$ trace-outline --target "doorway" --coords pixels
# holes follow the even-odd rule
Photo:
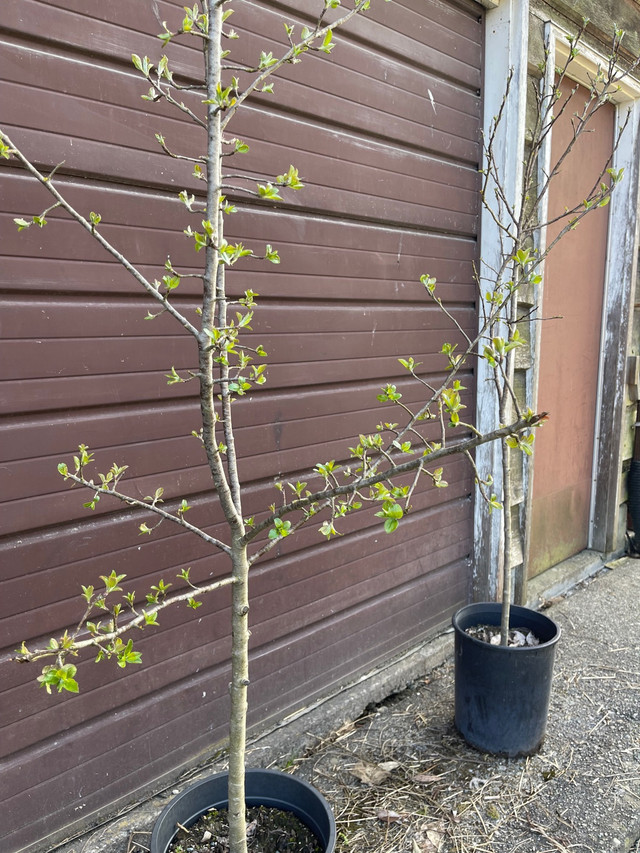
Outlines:
[[[590,513],[594,471],[594,452],[599,394],[602,323],[606,276],[609,206],[588,215],[575,230],[566,234],[550,254],[545,264],[545,283],[540,315],[537,410],[550,412],[549,420],[536,436],[530,518],[528,576],[532,577],[588,547],[590,543]],[[548,206],[548,219],[553,220],[588,194],[612,152],[616,114],[615,106],[607,104],[593,117],[592,132],[581,137],[551,185]],[[551,162],[555,163],[558,156],[571,139],[573,114],[581,111],[588,94],[585,88],[578,86],[569,106],[554,128],[551,144]],[[552,241],[563,223],[558,223],[548,228],[547,245]],[[561,86],[563,96],[568,95],[577,84],[567,80]]]

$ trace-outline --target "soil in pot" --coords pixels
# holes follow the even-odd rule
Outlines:
[[[324,848],[312,831],[291,812],[263,806],[247,807],[247,840],[249,853],[323,853]],[[228,853],[228,830],[226,809],[210,809],[188,828],[181,828],[169,848],[169,853]]]
[[[499,626],[484,624],[479,624],[465,629],[465,633],[474,638],[493,645],[499,645],[501,638],[501,630]],[[540,642],[539,638],[532,631],[527,628],[522,627],[520,628],[510,628],[508,632],[508,647],[538,646]]]
[[[303,835],[296,847],[286,847],[287,833],[280,835],[279,846],[261,847],[259,853],[334,853],[336,840],[335,822],[330,806],[318,791],[302,779],[283,772],[271,769],[247,768],[245,775],[247,809],[273,809],[287,813],[285,830],[289,828],[292,814],[303,822],[305,833],[310,830],[313,836]],[[215,809],[226,813],[228,801],[228,773],[219,772],[190,785],[165,806],[154,826],[150,844],[150,853],[168,853],[175,849],[176,827],[190,827]],[[226,853],[227,827],[213,830],[205,848],[186,849],[185,853],[219,853]],[[251,853],[258,853],[258,845],[254,843]],[[203,832],[194,842],[201,843]],[[253,816],[248,819],[250,824],[255,820]],[[223,847],[216,847],[219,842]]]

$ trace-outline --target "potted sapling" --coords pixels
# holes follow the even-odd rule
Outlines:
[[[570,79],[587,23],[569,40],[568,56],[560,68],[549,67],[549,49],[530,90],[533,107],[520,182],[515,199],[510,200],[498,159],[499,137],[512,84],[509,76],[501,108],[485,137],[482,200],[499,238],[498,263],[482,263],[476,277],[485,319],[491,317],[476,354],[484,363],[487,384],[493,388],[497,421],[503,424],[522,415],[523,405],[514,387],[516,353],[525,343],[520,331],[523,324],[541,321],[530,309],[540,291],[544,261],[562,238],[578,227],[583,218],[606,205],[623,174],[611,165],[627,122],[617,128],[610,159],[602,165],[587,196],[574,204],[567,204],[561,216],[549,217],[546,201],[552,184],[583,135],[592,132],[593,119],[631,69],[619,69],[621,30],[615,33],[611,57],[592,78],[583,98]],[[470,744],[488,753],[512,756],[532,754],[540,747],[545,734],[556,646],[561,630],[547,615],[513,603],[516,565],[521,561],[513,557],[515,489],[514,465],[533,453],[534,433],[507,436],[501,443],[501,495],[497,496],[479,479],[479,490],[487,510],[501,509],[501,601],[470,604],[454,614],[455,652],[455,720],[457,728]],[[545,158],[551,132],[557,121],[571,121],[574,129],[566,145],[547,164]],[[543,412],[535,425],[540,425],[548,415]],[[552,239],[539,239],[549,229]]]

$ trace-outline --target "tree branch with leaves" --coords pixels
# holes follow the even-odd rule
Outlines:
[[[258,305],[257,294],[248,288],[239,299],[229,296],[226,274],[238,265],[259,260],[278,265],[280,252],[268,243],[261,252],[226,239],[226,219],[238,212],[234,196],[280,203],[283,193],[303,190],[303,182],[294,164],[281,174],[258,177],[233,165],[249,155],[249,145],[231,133],[231,122],[250,99],[274,94],[274,74],[301,61],[309,51],[332,52],[335,30],[369,9],[370,0],[354,0],[346,10],[338,0],[325,0],[313,26],[283,22],[287,45],[279,56],[264,50],[252,65],[235,61],[226,46],[239,36],[228,24],[233,11],[229,2],[205,0],[188,9],[178,29],[171,30],[165,22],[159,38],[167,52],[173,43],[195,39],[202,51],[203,73],[201,82],[180,82],[166,53],[157,61],[134,54],[131,61],[149,88],[142,98],[151,104],[163,101],[200,129],[204,154],[178,149],[161,134],[154,134],[160,149],[168,157],[193,164],[193,178],[204,185],[204,193],[178,192],[181,211],[189,220],[183,231],[197,258],[192,269],[182,271],[167,257],[162,278],[150,280],[104,235],[99,212],[81,213],[66,197],[54,169],[47,175],[22,152],[16,141],[0,129],[0,156],[15,160],[53,196],[53,204],[40,214],[15,219],[18,230],[46,226],[48,213],[60,207],[138,281],[155,307],[146,314],[150,322],[165,312],[193,339],[197,352],[191,370],[166,369],[168,385],[197,382],[201,427],[196,434],[206,456],[214,496],[226,522],[226,539],[214,537],[185,518],[191,507],[186,498],[164,505],[162,486],[143,499],[126,492],[126,463],[114,463],[106,472],[93,474],[94,454],[83,444],[71,461],[58,464],[61,477],[92,495],[84,505],[91,511],[101,499],[115,500],[134,512],[140,535],[150,535],[165,521],[203,540],[213,553],[222,552],[229,561],[229,577],[194,585],[186,568],[178,574],[181,589],[170,593],[171,584],[159,579],[142,600],[121,586],[126,576],[114,572],[102,577],[103,587],[83,586],[84,610],[76,626],[33,650],[24,645],[15,658],[22,662],[48,660],[38,680],[49,691],[78,691],[77,670],[71,660],[88,647],[96,652],[96,660],[113,659],[122,667],[141,661],[130,633],[157,624],[159,611],[180,603],[196,609],[202,596],[227,586],[231,588],[231,709],[229,731],[229,816],[231,853],[246,853],[244,786],[249,634],[249,568],[304,525],[314,521],[327,539],[337,535],[340,520],[366,503],[374,505],[387,533],[394,532],[410,508],[412,495],[423,476],[436,488],[446,488],[441,461],[455,454],[472,459],[472,450],[488,442],[503,440],[526,450],[541,418],[531,411],[521,411],[510,388],[509,354],[519,344],[510,300],[540,262],[522,251],[530,232],[529,220],[519,220],[513,210],[505,237],[511,247],[492,284],[491,298],[485,301],[482,325],[475,337],[465,332],[436,292],[436,280],[426,273],[421,280],[428,298],[441,309],[465,342],[462,350],[447,342],[440,349],[447,374],[437,387],[426,380],[413,357],[402,354],[398,361],[423,394],[420,404],[410,407],[394,383],[384,384],[375,402],[389,405],[398,421],[380,423],[375,434],[361,434],[342,460],[320,461],[306,479],[276,483],[282,501],[267,508],[259,519],[244,516],[245,493],[239,470],[232,403],[266,381],[266,351],[253,335],[251,322]],[[485,435],[463,419],[461,370],[470,358],[492,359],[496,367],[496,388],[506,387],[500,422]],[[173,301],[185,278],[200,282],[198,321],[192,321]],[[492,506],[499,503],[490,491],[491,477],[476,473],[483,498]],[[494,332],[508,307],[508,335],[502,340]]]

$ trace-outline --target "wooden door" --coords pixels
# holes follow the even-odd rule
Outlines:
[[[537,411],[549,411],[551,418],[537,436],[535,446],[528,573],[531,577],[588,547],[593,470],[593,456],[598,398],[600,348],[609,211],[606,207],[590,214],[552,250],[546,263],[540,339]],[[587,195],[611,153],[616,108],[608,105],[595,116],[591,132],[581,137],[552,185],[549,201],[549,220],[557,217]],[[579,86],[571,105],[552,132],[552,164],[571,138],[573,113],[581,112],[587,95],[587,90]],[[558,224],[548,229],[547,244],[555,237],[559,229]],[[567,94],[575,84],[569,81],[562,88]]]

